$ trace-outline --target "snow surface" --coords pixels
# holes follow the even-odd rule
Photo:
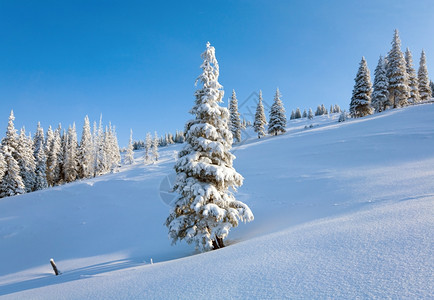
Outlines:
[[[143,152],[135,152],[136,165],[123,167],[121,172],[28,194],[0,199],[0,299],[155,299],[302,298],[380,298],[433,299],[434,293],[434,104],[425,104],[389,111],[364,118],[337,123],[338,114],[316,117],[312,120],[298,119],[289,121],[286,135],[257,139],[251,128],[242,135],[246,139],[234,148],[236,170],[246,178],[236,197],[250,206],[256,220],[232,230],[227,241],[228,247],[198,255],[191,246],[183,243],[171,246],[164,223],[169,211],[170,194],[163,193],[164,202],[160,197],[160,188],[166,191],[172,178],[175,153],[181,149],[181,144],[162,148],[159,164],[145,165],[141,163]],[[55,277],[49,263],[54,258],[62,275]]]

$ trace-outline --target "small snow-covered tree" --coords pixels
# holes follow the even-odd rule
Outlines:
[[[410,95],[409,91],[408,78],[406,67],[406,62],[403,54],[401,51],[401,42],[399,36],[398,30],[395,30],[394,37],[392,44],[392,48],[389,52],[387,58],[387,71],[389,96],[391,104],[394,108],[401,107],[408,105],[408,99]]]
[[[90,123],[88,116],[86,114],[82,131],[81,141],[78,150],[77,156],[78,168],[78,178],[87,178],[92,177],[94,172],[93,169],[94,163],[93,165],[94,157],[94,148],[92,138]]]
[[[151,149],[154,143],[152,138],[151,133],[148,132],[146,135],[145,144],[144,159],[144,163],[146,164],[152,161],[151,153]]]
[[[385,60],[381,55],[374,73],[375,74],[374,81],[372,99],[372,106],[376,112],[380,112],[385,110],[392,105],[389,98],[388,83],[388,79],[386,73],[386,69]]]
[[[335,104],[334,109],[334,113],[341,113],[341,109],[339,105],[337,104]]]
[[[232,166],[234,157],[230,151],[232,143],[232,134],[228,127],[229,113],[227,109],[219,106],[222,101],[223,94],[222,87],[218,82],[219,70],[214,48],[208,42],[206,50],[202,55],[203,61],[201,67],[203,72],[196,80],[202,85],[195,93],[196,101],[191,113],[196,117],[185,125],[186,144],[184,148],[179,154],[179,158],[175,165],[177,176],[174,189],[179,195],[165,224],[169,229],[169,235],[173,241],[184,240],[190,243],[195,243],[198,248],[203,251],[224,247],[223,241],[227,236],[231,228],[237,226],[239,221],[253,221],[253,215],[247,205],[236,200],[230,189],[234,190],[243,183],[243,178]]]
[[[290,116],[290,120],[296,119],[295,118],[295,113],[293,109]]]
[[[107,146],[107,150],[106,148],[107,153],[110,171],[112,173],[116,171],[116,170],[120,165],[121,160],[120,151],[118,144],[117,136],[115,127],[111,125],[111,122],[109,122],[109,128]]]
[[[18,138],[17,130],[15,129],[14,122],[15,118],[13,112],[12,110],[9,117],[8,124],[6,134],[6,135],[2,140],[2,147],[8,146],[9,151],[13,156],[16,160],[17,158]]]
[[[366,61],[363,56],[355,79],[355,83],[352,95],[350,106],[350,113],[352,117],[363,117],[367,115],[372,114],[371,101],[372,87],[370,79],[370,73]]]
[[[25,188],[24,184],[20,175],[20,169],[18,164],[12,154],[13,149],[6,144],[2,146],[2,152],[4,157],[5,167],[5,171],[3,175],[2,179],[0,183],[0,198],[5,197],[17,195],[25,193]]]
[[[419,86],[418,88],[419,84],[415,69],[414,69],[412,56],[411,51],[407,48],[405,53],[406,67],[407,77],[408,75],[408,81],[410,96],[408,99],[408,103],[414,104],[420,102]]]
[[[302,117],[300,109],[297,107],[296,109],[294,118],[297,119],[301,118]]]
[[[32,190],[40,190],[44,189],[48,187],[46,176],[46,156],[44,144],[45,143],[44,134],[43,128],[41,127],[39,121],[36,132],[33,140],[34,148],[34,152],[33,152],[35,160],[35,184]]]
[[[259,97],[255,115],[255,118],[253,126],[254,127],[254,131],[258,134],[258,138],[262,137],[260,136],[265,136],[265,126],[267,123],[263,105],[262,100],[263,102],[262,96],[262,92],[260,89],[259,93]]]
[[[344,109],[344,111],[342,111],[338,120],[338,122],[343,122],[347,120],[347,113]]]
[[[434,97],[434,82],[430,80],[431,95],[431,97]]]
[[[321,107],[322,115],[327,114],[328,114],[328,112],[324,104],[321,104]]]
[[[279,89],[277,87],[273,103],[270,110],[269,120],[268,133],[273,135],[277,135],[278,133],[282,133],[286,132],[286,125],[287,121],[283,104],[280,98],[281,96]]]
[[[154,138],[152,142],[152,146],[151,149],[154,161],[158,161],[159,157],[158,146],[159,148],[159,141],[158,136],[156,131],[154,134]]]
[[[133,164],[134,162],[133,142],[133,132],[131,128],[130,130],[130,137],[128,145],[127,150],[124,157],[124,163],[127,164]]]
[[[311,120],[312,120],[314,116],[313,112],[311,108],[309,108],[308,115],[308,119]]]
[[[60,183],[63,176],[61,177],[63,157],[62,152],[61,129],[60,125],[54,132],[54,137],[52,141],[51,150],[47,158],[47,167],[46,172],[47,182],[49,186],[53,186]]]
[[[35,175],[36,165],[33,153],[33,142],[30,138],[26,136],[24,127],[22,128],[19,136],[17,153],[18,159],[17,161],[20,168],[20,175],[25,186],[25,192],[31,192],[35,185]]]
[[[241,126],[240,115],[238,111],[238,99],[237,101],[235,90],[233,90],[229,105],[230,117],[230,130],[231,130],[234,141],[235,142],[240,142],[241,140]]]
[[[302,118],[306,118],[307,116],[307,112],[305,108],[302,115]]]
[[[73,127],[69,126],[66,137],[66,146],[64,158],[64,177],[66,182],[72,182],[77,179],[78,171],[78,146],[76,130],[75,123],[71,126]]]
[[[420,97],[421,101],[425,101],[430,99],[431,95],[431,89],[429,85],[430,80],[429,79],[427,67],[426,63],[426,59],[425,52],[422,50],[420,61],[420,63],[418,73],[419,89]]]

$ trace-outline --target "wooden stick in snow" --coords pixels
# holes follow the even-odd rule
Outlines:
[[[51,257],[50,262],[50,263],[53,269],[56,276],[61,274],[57,268],[57,267],[53,259]]]

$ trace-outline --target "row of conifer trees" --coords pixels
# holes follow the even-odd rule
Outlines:
[[[75,123],[66,130],[62,129],[60,125],[54,131],[50,126],[45,134],[39,123],[35,134],[32,139],[31,134],[27,135],[23,127],[18,135],[14,125],[15,118],[12,111],[9,118],[6,136],[1,140],[0,155],[0,197],[6,197],[39,190],[84,178],[89,178],[112,172],[118,167],[121,159],[115,129],[111,124],[104,129],[101,120],[98,127],[95,122],[92,134],[88,116],[85,117],[83,129],[80,143],[78,143]]]
[[[372,87],[370,73],[364,56],[362,59],[355,79],[355,83],[352,95],[349,112],[352,117],[362,117],[376,112],[380,112],[390,108],[396,108],[419,103],[430,99],[433,95],[433,83],[429,80],[425,53],[422,49],[417,75],[413,65],[412,52],[407,48],[405,55],[401,50],[401,42],[399,36],[398,30],[395,31],[391,49],[386,57],[380,56],[375,72],[374,83]]]

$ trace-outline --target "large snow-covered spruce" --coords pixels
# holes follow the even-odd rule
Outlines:
[[[279,133],[283,133],[286,132],[286,123],[287,121],[285,113],[286,113],[283,104],[281,100],[281,95],[279,90],[277,87],[276,91],[273,104],[272,105],[270,111],[268,131],[269,134],[276,135]]]
[[[354,87],[350,105],[350,113],[352,117],[362,117],[367,115],[372,114],[371,101],[372,87],[370,79],[370,73],[366,61],[363,56],[355,79],[355,85]]]
[[[387,76],[389,80],[389,86],[388,86],[391,105],[395,108],[404,106],[408,105],[408,99],[410,96],[408,81],[408,77],[406,69],[406,62],[403,54],[401,50],[401,42],[399,36],[398,30],[395,30],[394,37],[392,44],[392,48],[389,52],[387,58]]]
[[[195,243],[200,252],[223,247],[223,242],[232,227],[236,227],[240,221],[252,221],[254,217],[248,205],[236,200],[232,192],[243,183],[243,178],[233,167],[234,155],[230,153],[232,142],[232,135],[228,127],[229,113],[227,109],[220,106],[224,92],[218,81],[219,73],[218,63],[215,56],[215,50],[208,41],[205,52],[200,56],[204,59],[201,67],[203,71],[197,80],[201,86],[195,93],[196,102],[191,111],[195,118],[187,122],[185,128],[186,145],[180,153],[175,168],[177,175],[174,190],[179,194],[172,209],[166,221],[170,237],[174,243],[180,240],[184,240],[188,243]]]
[[[375,76],[374,78],[374,82],[372,98],[372,106],[376,112],[380,112],[385,110],[392,105],[389,100],[388,79],[386,73],[386,67],[385,60],[381,55],[380,57],[377,66],[374,72]]]

